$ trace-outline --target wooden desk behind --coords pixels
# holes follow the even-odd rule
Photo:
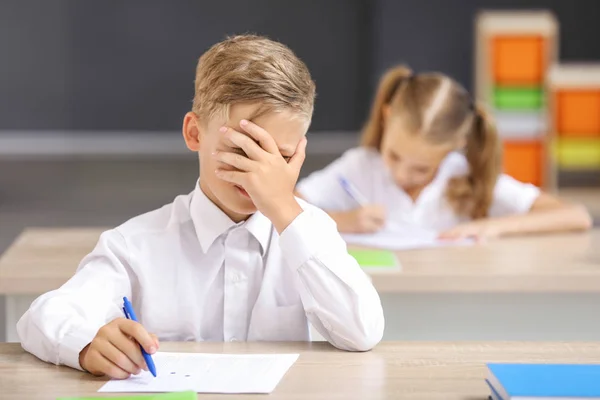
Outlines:
[[[600,218],[600,188],[588,187],[586,188],[563,188],[559,189],[557,194],[560,198],[570,202],[584,205],[589,211],[592,216],[597,220]]]
[[[600,229],[588,233],[509,238],[469,247],[453,247],[405,251],[397,253],[402,265],[402,271],[395,273],[371,273],[374,285],[380,293],[460,293],[555,292],[600,293]],[[32,228],[24,231],[0,259],[0,294],[13,295],[38,295],[57,288],[72,276],[82,258],[92,250],[104,228]]]
[[[510,238],[470,247],[453,247],[397,252],[403,268],[400,272],[370,274],[381,296],[386,316],[385,340],[593,340],[600,337],[600,260],[600,229],[586,233]],[[90,228],[50,229],[32,228],[23,232],[0,259],[0,295],[6,295],[6,312],[7,340],[16,342],[15,324],[34,298],[43,293],[59,287],[71,277],[80,261],[94,246],[103,228]]]
[[[487,371],[484,364],[491,362],[515,362],[600,363],[600,343],[495,343],[491,342],[469,343],[417,343],[383,342],[370,353],[351,353],[339,351],[326,343],[164,343],[161,351],[225,353],[300,353],[299,359],[283,378],[274,392],[269,395],[251,395],[252,399],[290,400],[311,399],[370,399],[485,400],[490,393],[484,381]],[[88,374],[63,367],[58,367],[44,363],[23,351],[18,344],[0,344],[0,398],[36,400],[49,399],[65,396],[94,396],[106,379],[93,377]],[[239,399],[246,396],[234,395],[200,395],[201,399]]]
[[[23,231],[0,258],[0,294],[11,295],[38,295],[56,289],[66,282],[74,273],[82,258],[92,250],[97,242],[100,234],[108,228],[31,228]]]

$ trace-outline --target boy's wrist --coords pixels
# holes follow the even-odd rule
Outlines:
[[[87,345],[80,351],[79,356],[79,363],[81,367],[84,371],[88,371],[87,367],[86,369],[85,361],[86,355],[89,349],[91,343]]]
[[[265,210],[264,215],[270,220],[277,231],[280,234],[293,222],[295,218],[303,212],[302,208],[296,200],[293,194],[290,199],[284,202],[280,202],[274,206],[272,210]]]

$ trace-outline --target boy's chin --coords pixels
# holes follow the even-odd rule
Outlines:
[[[237,214],[250,216],[251,215],[257,212],[257,209],[255,205],[250,201],[251,202],[244,204],[239,204],[241,203],[237,202],[234,204],[229,204],[227,205],[230,210]]]
[[[223,199],[224,206],[231,211],[237,214],[244,215],[252,215],[258,210],[246,192],[239,188],[233,186],[233,192],[230,196],[229,193],[226,199]]]

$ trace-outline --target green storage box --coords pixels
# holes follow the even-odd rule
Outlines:
[[[545,91],[540,87],[497,87],[493,89],[494,107],[500,110],[539,110],[545,107]]]

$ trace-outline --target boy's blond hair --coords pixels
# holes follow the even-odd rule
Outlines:
[[[214,45],[200,57],[196,70],[195,91],[192,110],[204,123],[219,113],[228,117],[229,106],[239,103],[249,103],[256,102],[262,105],[254,116],[248,119],[256,118],[258,115],[274,111],[289,110],[310,122],[313,110],[315,94],[315,85],[305,64],[285,45],[260,36],[250,35],[232,36]]]

